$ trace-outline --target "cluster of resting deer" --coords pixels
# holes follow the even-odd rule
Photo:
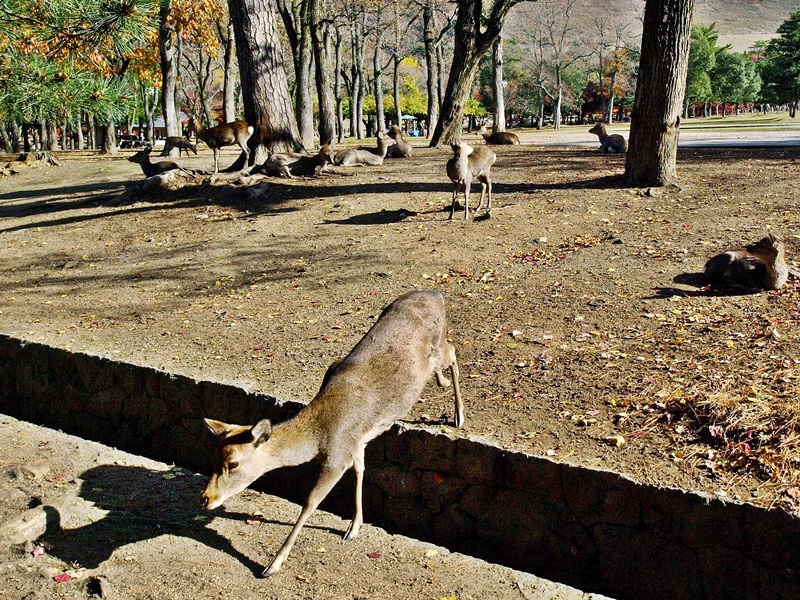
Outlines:
[[[217,438],[213,472],[201,498],[207,509],[217,508],[266,473],[282,467],[317,461],[321,466],[318,478],[285,542],[262,575],[266,578],[277,573],[285,562],[304,524],[348,469],[355,471],[355,512],[344,539],[352,540],[358,535],[363,523],[362,495],[366,445],[409,412],[433,374],[441,387],[453,387],[455,427],[464,426],[464,406],[459,386],[459,372],[454,346],[448,342],[444,300],[440,292],[416,290],[402,295],[385,308],[375,323],[346,357],[333,363],[325,373],[318,393],[294,418],[276,425],[265,419],[251,425],[228,424],[214,419],[204,419],[208,428]],[[778,289],[785,284],[791,270],[786,263],[783,242],[771,233],[755,243],[714,256],[705,264],[704,276],[712,288]],[[316,156],[290,152],[274,156],[261,168],[272,174],[294,177],[309,173],[318,174],[328,165],[381,165],[391,146],[395,157],[411,156],[412,147],[404,141],[399,129],[394,126],[386,137],[379,133],[377,149],[353,148],[335,153],[324,145]],[[451,219],[460,185],[465,185],[465,218],[469,218],[469,187],[474,179],[483,185],[479,209],[483,202],[484,191],[488,191],[487,213],[491,211],[491,168],[497,157],[488,145],[474,147],[462,142],[452,146],[454,154],[445,167],[454,185]],[[218,167],[218,147],[236,143],[248,154],[247,141],[253,127],[239,121],[196,132],[215,152],[215,172]],[[600,124],[591,131],[601,137],[601,151],[625,151],[625,139],[608,135]],[[488,144],[519,144],[516,135],[481,132]],[[147,176],[165,171],[165,163],[150,164],[149,160],[140,162]],[[182,141],[174,146],[195,151],[195,147],[183,148]],[[148,158],[150,148],[140,153]],[[442,371],[449,369],[450,380]]]

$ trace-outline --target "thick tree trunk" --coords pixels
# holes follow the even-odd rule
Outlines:
[[[2,135],[3,145],[3,149],[4,153],[8,154],[12,153],[12,144],[11,140],[10,129],[5,122],[0,125],[0,134]]]
[[[257,130],[250,141],[251,150],[250,159],[251,164],[265,162],[269,151],[291,151],[304,149],[298,138],[298,131],[287,82],[276,17],[269,0],[229,0],[229,8],[235,32],[236,47],[243,95],[245,120]]]
[[[626,158],[626,180],[630,186],[662,186],[674,182],[676,175],[676,160],[681,110],[684,96],[689,54],[690,31],[694,0],[646,0],[641,57],[632,117],[629,146]]]
[[[438,122],[440,101],[439,90],[439,78],[438,63],[436,59],[437,50],[436,37],[437,33],[436,8],[434,0],[426,0],[423,12],[425,56],[426,64],[426,80],[428,105],[427,110],[427,130],[429,134],[433,132]]]
[[[11,138],[11,148],[13,153],[19,153],[21,149],[20,141],[21,135],[21,126],[15,121],[10,122]]]
[[[112,121],[103,127],[103,136],[101,154],[107,154],[116,155],[118,152],[116,133],[116,124]]]
[[[353,99],[350,110],[351,122],[351,133],[358,139],[364,139],[364,130],[363,107],[365,95],[364,59],[365,55],[365,39],[366,31],[365,16],[362,12],[351,24],[351,40],[353,64]]]
[[[292,54],[295,76],[294,96],[295,114],[298,127],[299,137],[303,144],[310,149],[313,145],[314,131],[312,89],[312,52],[310,28],[310,0],[279,0],[276,4],[289,40]]]
[[[84,150],[85,146],[85,142],[83,132],[83,126],[82,121],[80,115],[76,119],[76,150]]]
[[[494,122],[493,127],[493,132],[502,132],[506,130],[504,91],[503,68],[503,49],[502,36],[499,36],[493,45],[492,67],[493,65],[493,79],[494,107],[493,118]]]
[[[455,31],[455,40],[453,60],[441,109],[440,119],[430,141],[430,147],[437,147],[443,144],[456,142],[460,139],[462,122],[466,103],[470,95],[474,76],[480,60],[488,51],[501,32],[504,19],[509,9],[515,4],[517,0],[495,0],[489,16],[485,19],[486,27],[485,31],[481,31],[483,13],[482,0],[459,0]]]
[[[166,136],[181,136],[182,130],[179,114],[176,105],[177,82],[180,45],[179,36],[175,30],[174,22],[169,18],[172,10],[172,0],[162,0],[159,15],[159,47],[161,64],[162,86],[162,110],[165,122]],[[175,148],[170,153],[174,154]]]
[[[316,85],[319,107],[319,132],[320,144],[333,144],[335,133],[335,104],[334,77],[332,73],[331,56],[331,40],[330,23],[326,21],[323,0],[311,0],[310,8],[311,26],[311,37],[314,54]]]

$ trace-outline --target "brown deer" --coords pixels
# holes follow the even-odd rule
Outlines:
[[[495,132],[490,134],[484,123],[479,130],[479,134],[482,135],[487,145],[511,145],[520,144],[519,138],[516,134],[504,131],[500,132]]]
[[[191,143],[189,140],[181,136],[169,136],[165,138],[165,144],[160,156],[168,156],[174,148],[179,148],[179,159],[182,154],[181,153],[185,150],[188,158],[190,149],[196,156],[197,154],[196,145]]]
[[[739,288],[771,290],[779,289],[786,283],[790,270],[785,261],[784,243],[777,237],[771,233],[760,240],[745,247],[724,252],[709,259],[704,266],[704,276],[712,288]]]
[[[406,158],[411,157],[413,150],[413,146],[404,140],[401,130],[397,125],[393,125],[389,129],[388,136],[396,141],[388,150],[387,155],[388,158]]]
[[[386,137],[382,132],[377,132],[377,148],[373,149],[359,148],[352,148],[340,150],[335,156],[334,161],[334,165],[347,166],[361,165],[378,166],[382,165],[390,145],[394,144],[394,141]]]
[[[231,425],[206,418],[206,425],[222,439],[216,453],[214,472],[201,498],[208,509],[214,509],[266,473],[280,467],[297,465],[313,460],[321,462],[321,472],[291,532],[263,575],[268,578],[278,572],[287,558],[305,522],[347,470],[353,466],[356,477],[354,518],[343,538],[350,540],[357,536],[363,523],[362,498],[365,448],[368,442],[390,428],[395,421],[404,417],[420,396],[429,377],[435,372],[439,386],[447,387],[451,383],[442,375],[442,369],[449,367],[455,396],[455,425],[461,427],[464,421],[464,410],[458,384],[459,374],[454,347],[446,341],[446,322],[443,296],[439,292],[418,290],[404,294],[387,307],[369,331],[347,356],[329,367],[318,393],[293,419],[273,426],[266,418],[251,426]]]
[[[595,124],[589,131],[589,133],[598,135],[601,145],[599,149],[602,153],[612,152],[619,153],[623,153],[627,152],[627,143],[624,137],[619,134],[608,134],[606,130],[606,124],[602,121]]]
[[[218,167],[220,151],[220,147],[238,144],[245,154],[245,160],[243,170],[247,168],[250,152],[247,143],[255,128],[244,121],[239,120],[205,129],[193,118],[190,118],[188,128],[196,133],[198,139],[202,140],[213,150],[215,163],[214,170],[215,175],[219,171]]]
[[[463,142],[450,145],[455,155],[447,161],[446,168],[448,176],[454,184],[453,197],[449,219],[453,219],[456,203],[456,199],[461,185],[465,185],[465,220],[469,220],[469,197],[472,180],[478,180],[481,184],[481,195],[479,204],[475,212],[479,210],[483,204],[484,196],[488,187],[488,195],[487,216],[491,217],[491,204],[492,184],[490,170],[496,159],[495,153],[490,149],[484,146],[474,148]]]
[[[326,171],[329,164],[333,163],[334,157],[330,145],[324,144],[316,155],[297,153],[276,153],[271,155],[259,169],[259,171],[272,176],[278,176],[293,179],[297,177],[315,177]]]
[[[162,161],[155,163],[150,162],[150,154],[153,148],[148,146],[127,159],[129,162],[138,163],[142,169],[146,178],[155,176],[171,170],[180,169],[179,165],[172,161]]]

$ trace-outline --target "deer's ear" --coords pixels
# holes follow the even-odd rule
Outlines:
[[[232,426],[220,421],[215,420],[206,418],[204,422],[211,432],[220,437],[222,437],[232,429]]]
[[[255,447],[258,447],[267,441],[271,435],[271,422],[267,419],[263,419],[255,424],[251,429],[251,433]]]

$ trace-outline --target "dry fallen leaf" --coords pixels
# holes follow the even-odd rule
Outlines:
[[[620,447],[626,443],[625,439],[622,435],[616,434],[618,435],[609,436],[605,438],[605,441],[611,445],[613,445],[616,447]]]

